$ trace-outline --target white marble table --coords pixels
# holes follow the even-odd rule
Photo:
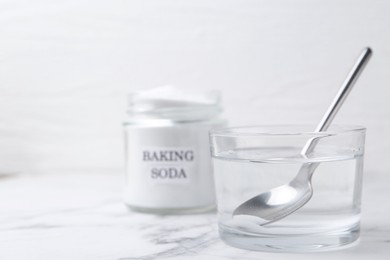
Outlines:
[[[215,213],[197,215],[175,216],[159,216],[129,212],[121,202],[121,175],[117,173],[94,173],[49,174],[35,176],[21,175],[0,176],[0,259],[167,259],[171,258],[180,259],[318,259],[390,259],[390,194],[389,183],[378,178],[364,184],[362,231],[360,244],[350,249],[325,253],[297,254],[266,253],[240,250],[226,245],[218,238]]]

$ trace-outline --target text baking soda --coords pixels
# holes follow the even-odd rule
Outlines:
[[[211,168],[211,162],[209,146],[208,133],[211,129],[218,128],[225,125],[225,121],[219,118],[221,110],[219,93],[214,91],[206,93],[192,92],[185,92],[169,87],[163,87],[137,93],[130,95],[129,106],[129,118],[124,125],[125,130],[126,158],[126,178],[124,192],[125,203],[132,209],[145,212],[164,213],[182,213],[203,211],[214,208],[215,204],[214,186]]]
[[[194,151],[190,149],[186,150],[181,149],[177,148],[172,150],[164,150],[160,151],[152,150],[143,150],[143,161],[146,162],[193,162],[195,159],[194,155]],[[176,179],[189,179],[189,174],[184,167],[155,167],[151,169],[151,179],[165,179],[169,180]]]

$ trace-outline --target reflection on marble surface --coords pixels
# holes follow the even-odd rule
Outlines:
[[[193,215],[161,216],[131,212],[122,204],[121,195],[122,176],[118,174],[71,174],[27,176],[1,176],[0,184],[0,259],[171,259],[287,259],[346,259],[387,259],[390,255],[390,204],[386,202],[390,192],[383,180],[365,184],[364,192],[361,242],[356,246],[346,250],[323,253],[307,254],[292,254],[270,253],[247,251],[227,246],[219,240],[215,213]]]

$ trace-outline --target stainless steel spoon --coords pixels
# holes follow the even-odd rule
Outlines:
[[[313,192],[311,181],[312,176],[319,163],[304,163],[295,178],[289,183],[272,189],[254,197],[245,202],[235,209],[232,216],[241,215],[249,215],[259,217],[259,225],[265,225],[281,219],[293,213],[304,205],[311,199]],[[338,93],[315,130],[315,132],[319,132],[326,131],[364,68],[372,54],[372,50],[367,46],[363,51],[349,74],[343,83]],[[314,150],[314,149],[320,138],[315,138],[308,141],[300,153],[305,156]]]

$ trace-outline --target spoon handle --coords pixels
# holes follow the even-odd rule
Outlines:
[[[347,77],[344,81],[339,91],[328,109],[318,125],[315,130],[315,132],[319,132],[326,131],[333,120],[335,116],[356,82],[358,78],[368,62],[372,54],[372,48],[366,47],[360,55],[357,61],[350,72]],[[319,139],[317,138],[313,138],[308,141],[304,147],[301,152],[302,155],[306,155],[311,152],[312,152]]]

